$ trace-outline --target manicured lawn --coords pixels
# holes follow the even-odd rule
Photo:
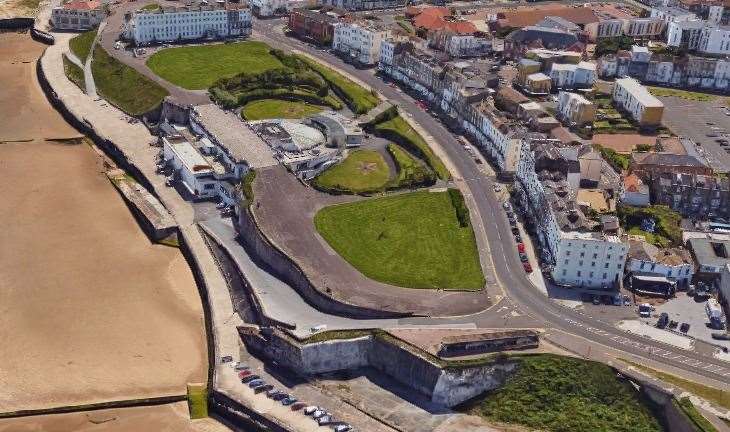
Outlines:
[[[375,132],[401,145],[423,158],[426,162],[436,173],[440,179],[449,179],[450,175],[449,171],[440,159],[435,154],[428,144],[405,120],[398,115],[386,121],[379,123],[374,126]]]
[[[712,94],[689,91],[685,90],[666,88],[648,86],[649,92],[655,96],[666,97],[675,97],[687,100],[705,102],[714,100],[717,96]]]
[[[304,61],[314,70],[318,73],[333,87],[339,90],[346,101],[353,111],[357,114],[363,114],[367,112],[378,105],[379,101],[378,97],[369,90],[364,88],[340,74],[331,69],[303,56],[296,56]]]
[[[195,385],[189,384],[187,387],[187,392],[190,416],[191,419],[196,419],[203,418],[208,416],[207,397],[207,389],[205,385]]]
[[[97,45],[94,51],[94,57],[92,63],[92,71],[98,93],[113,104],[129,114],[134,115],[145,113],[160,104],[169,93],[165,89],[134,70],[111,57],[101,46]]]
[[[730,410],[730,391],[725,391],[704,385],[682,378],[624,359],[619,360],[629,364],[638,369],[655,376],[661,380],[669,384],[675,385],[704,399],[723,408]]]
[[[398,187],[409,187],[413,185],[432,184],[435,182],[435,174],[426,166],[396,144],[388,144],[387,150],[395,162],[398,169],[397,177],[392,182],[393,186]]]
[[[337,190],[358,193],[383,189],[390,177],[390,170],[380,153],[370,150],[354,150],[341,163],[329,168],[316,177],[313,182],[314,186],[324,190]]]
[[[591,431],[614,432],[658,432],[663,429],[631,384],[627,381],[618,379],[612,369],[600,363],[553,355],[524,356],[516,373],[508,379],[504,386],[488,393],[464,406],[465,410],[472,414],[482,416],[494,421],[521,424],[531,429],[554,432],[582,432]]]
[[[245,42],[220,44],[165,49],[154,54],[147,61],[147,66],[164,79],[174,84],[187,89],[206,89],[210,87],[219,79],[233,76],[239,73],[244,72],[255,74],[268,70],[282,67],[281,62],[269,53],[269,46],[261,42],[249,41]]]
[[[461,227],[449,192],[415,192],[326,207],[315,215],[314,222],[317,230],[332,247],[346,260],[369,278],[393,285],[414,288],[430,288],[476,290],[483,288],[484,282],[473,232],[470,226]]]
[[[91,46],[95,38],[97,33],[96,29],[80,34],[69,40],[69,47],[72,53],[77,57],[84,63],[85,63],[91,51]]]
[[[304,102],[273,99],[264,99],[250,102],[244,106],[242,113],[247,120],[255,120],[279,118],[301,118],[310,116],[318,113],[322,111],[323,107]]]
[[[73,63],[64,55],[63,58],[64,70],[67,77],[71,81],[79,87],[83,91],[85,91],[85,82],[83,70],[80,67]]]

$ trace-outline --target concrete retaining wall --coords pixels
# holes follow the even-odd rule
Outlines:
[[[485,392],[503,386],[506,380],[515,370],[517,366],[517,362],[500,362],[487,366],[445,369],[441,374],[434,388],[432,401],[448,406],[453,406],[475,397]]]
[[[239,207],[237,212],[238,216],[236,228],[243,245],[254,262],[295,289],[305,300],[309,304],[327,314],[357,318],[395,318],[408,316],[412,314],[397,313],[360,307],[335,300],[316,289],[296,263],[267,239],[261,231],[251,211],[246,207]]]
[[[34,18],[30,17],[15,17],[17,18],[0,19],[0,29],[16,30],[29,29],[33,27],[34,22]]]
[[[403,384],[412,388],[432,399],[441,397],[434,393],[437,383],[442,371],[438,366],[386,340],[376,337],[367,358],[371,366],[392,377]],[[448,391],[445,385],[440,391]]]

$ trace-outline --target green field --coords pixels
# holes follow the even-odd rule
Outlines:
[[[85,63],[91,51],[91,47],[95,38],[97,33],[96,29],[89,31],[85,32],[78,35],[69,40],[69,47],[72,53],[84,63]]]
[[[374,125],[375,133],[397,143],[418,156],[423,158],[426,162],[436,173],[440,179],[446,180],[450,178],[450,173],[442,161],[435,154],[426,141],[399,115],[395,116],[387,120]]]
[[[64,71],[68,79],[78,86],[82,91],[85,91],[85,80],[83,71],[80,67],[73,63],[64,55],[63,58]]]
[[[379,99],[374,93],[369,90],[364,88],[331,69],[303,56],[296,56],[300,59],[304,61],[314,70],[318,73],[333,87],[340,91],[340,95],[344,98],[355,114],[363,114],[367,112],[378,105]]]
[[[274,119],[277,118],[294,118],[296,119],[310,116],[318,113],[322,111],[323,107],[304,102],[272,99],[262,99],[247,103],[242,110],[243,116],[248,120]]]
[[[146,112],[158,106],[169,93],[162,87],[139,73],[135,70],[123,64],[109,55],[101,46],[97,45],[94,51],[92,65],[92,71],[98,93],[107,100],[125,112],[131,115],[138,115]]]
[[[662,97],[675,97],[687,100],[706,102],[714,100],[717,96],[712,94],[676,89],[648,86],[647,87],[652,95]]]
[[[329,168],[316,177],[312,182],[315,187],[327,191],[343,191],[359,193],[382,189],[388,183],[390,176],[390,171],[383,157],[377,151],[367,150],[357,150],[351,152],[342,162]]]
[[[613,432],[658,432],[663,429],[639,394],[628,381],[617,378],[612,368],[600,363],[553,355],[524,356],[516,373],[506,380],[505,385],[466,404],[461,408],[472,414],[482,416],[493,421],[525,425],[532,430],[555,432],[583,432],[590,431]]]
[[[218,79],[231,77],[242,72],[256,74],[269,70],[282,67],[281,62],[269,53],[270,48],[265,43],[252,41],[247,42],[194,46],[167,49],[157,52],[147,60],[147,66],[162,78],[174,84],[187,89],[206,89],[212,86]]]
[[[402,287],[474,290],[482,289],[485,283],[481,268],[473,231],[469,226],[462,228],[450,195],[446,192],[415,192],[326,207],[315,215],[314,222],[317,230],[332,247],[346,260],[369,278],[382,282]]]

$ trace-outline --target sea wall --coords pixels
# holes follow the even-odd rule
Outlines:
[[[327,314],[357,318],[395,318],[408,316],[412,314],[407,314],[366,308],[335,300],[316,289],[298,265],[290,257],[280,250],[263,234],[250,209],[246,206],[239,206],[237,210],[238,218],[235,226],[244,247],[254,262],[295,289],[304,299],[309,304]]]

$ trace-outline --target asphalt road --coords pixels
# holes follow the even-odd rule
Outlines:
[[[297,49],[346,71],[371,87],[409,113],[441,146],[456,167],[472,194],[487,235],[495,270],[508,298],[508,303],[513,303],[521,310],[548,328],[559,329],[588,341],[643,357],[725,383],[730,383],[730,365],[711,356],[684,350],[619,331],[609,323],[591,318],[578,311],[558,305],[540,293],[526,278],[515,250],[514,242],[507,219],[493,190],[493,181],[481,173],[471,157],[466,153],[453,135],[427,113],[416,105],[413,99],[401,91],[390,87],[377,77],[372,70],[361,70],[324,51],[312,47],[296,39],[286,37],[281,30],[283,20],[258,21],[254,22],[254,37],[279,48]],[[456,323],[473,322],[478,326],[494,313],[486,311],[472,316],[457,318],[430,318],[433,323],[452,322]]]

